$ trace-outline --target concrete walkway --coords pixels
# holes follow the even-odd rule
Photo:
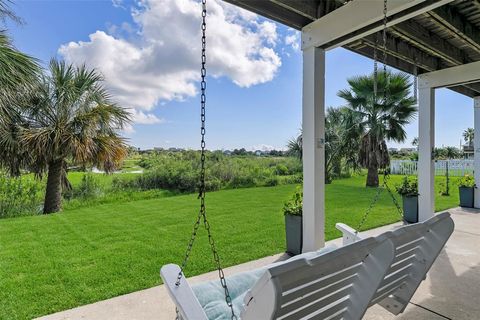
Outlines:
[[[445,249],[438,258],[429,273],[426,280],[422,283],[409,306],[403,314],[396,317],[390,314],[380,307],[374,306],[370,308],[364,318],[366,320],[375,320],[400,319],[405,320],[440,319],[471,320],[480,319],[480,211],[472,210],[468,211],[457,208],[450,210],[456,225],[455,230]],[[175,319],[174,308],[164,287],[159,286],[153,288],[136,292],[39,318],[43,320],[78,320],[82,319],[97,320],[154,320]],[[224,272],[229,275],[239,272],[254,269],[285,258],[284,255],[280,254],[228,268]],[[216,271],[190,278],[189,282],[194,283],[217,278]],[[391,229],[397,224],[366,231],[364,235],[375,235]],[[341,238],[328,243],[340,244]]]

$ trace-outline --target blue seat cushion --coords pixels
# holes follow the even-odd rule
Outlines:
[[[214,280],[193,285],[192,289],[209,320],[231,320],[231,311],[225,301],[225,294],[219,280]],[[246,294],[254,285],[263,274],[268,266],[267,267],[236,274],[227,278],[226,279],[236,317],[239,317],[244,308],[244,298]],[[316,256],[330,252],[337,248],[334,246],[328,246],[316,252],[310,252],[295,256],[285,261],[274,263],[281,264],[290,261],[305,258],[312,258]]]

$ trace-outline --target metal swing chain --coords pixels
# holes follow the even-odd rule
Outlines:
[[[413,87],[413,98],[414,98],[416,105],[418,102],[418,68],[416,64],[415,65],[414,70]]]
[[[387,16],[388,10],[388,0],[384,0],[383,11],[383,31],[382,35],[383,47],[383,69],[385,80],[385,86],[383,91],[383,95],[384,103],[386,103],[387,99],[387,90],[389,86],[388,84],[387,65],[387,26],[388,20]]]
[[[206,170],[205,166],[206,158],[206,143],[205,139],[206,127],[205,125],[206,121],[206,14],[207,16],[206,0],[202,0],[202,23],[201,28],[202,32],[201,43],[201,96],[201,137],[200,184],[199,191],[200,207],[186,251],[175,285],[179,287],[183,275],[183,271],[187,265],[200,224],[202,220],[208,235],[208,239],[213,256],[218,272],[221,285],[224,290],[226,302],[231,311],[231,319],[236,320],[237,318],[234,311],[232,301],[226,281],[224,272],[221,266],[220,257],[218,253],[214,239],[211,232],[210,225],[207,219],[205,201],[206,187],[205,180]],[[180,319],[178,308],[176,310],[176,319]]]
[[[406,224],[406,220],[404,218],[403,211],[397,199],[388,184],[390,177],[389,169],[384,170],[383,182],[382,187],[377,187],[377,191],[372,202],[371,202],[362,219],[355,230],[355,236],[357,236],[369,215],[378,201],[384,188],[391,198],[402,221]]]
[[[377,35],[375,35],[374,46],[373,57],[374,55],[374,103],[376,103],[378,94],[378,63],[377,50],[378,42]]]
[[[357,236],[360,230],[365,223],[367,219],[374,207],[378,201],[384,188],[388,192],[394,203],[398,212],[404,222],[403,212],[395,196],[392,191],[388,185],[388,180],[390,179],[389,170],[385,168],[384,172],[383,183],[383,188],[379,186],[373,199],[362,218],[360,222],[355,230],[355,237]],[[383,58],[383,69],[385,80],[385,86],[383,92],[383,98],[385,104],[387,100],[388,77],[387,74],[387,26],[388,20],[387,16],[388,10],[388,0],[384,0],[383,13],[383,30],[382,34]],[[376,102],[377,90],[378,72],[377,49],[377,39],[375,36],[374,57],[374,96]]]

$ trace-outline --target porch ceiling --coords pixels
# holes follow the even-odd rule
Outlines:
[[[389,28],[387,32],[387,64],[403,71],[413,74],[416,66],[419,74],[429,72],[480,60],[480,0],[455,0],[449,4],[420,15]],[[301,31],[304,26],[342,6],[347,1],[339,0],[223,0],[266,17]],[[345,45],[344,48],[370,58],[373,58],[375,35],[371,35]],[[480,96],[480,82],[449,88],[470,97]],[[382,48],[378,47],[378,56],[382,57]],[[381,40],[381,32],[376,36]],[[435,2],[435,0],[427,0],[427,2]]]

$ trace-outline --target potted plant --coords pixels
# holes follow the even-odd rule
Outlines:
[[[298,187],[291,199],[285,203],[283,209],[285,218],[286,238],[286,245],[287,247],[286,252],[290,254],[296,255],[302,252],[303,231],[302,222],[302,214],[303,196],[303,192]]]
[[[402,181],[400,185],[396,186],[397,193],[402,196],[403,204],[403,216],[405,221],[409,223],[418,223],[418,182],[416,178],[409,178],[405,176]]]
[[[460,207],[464,207],[473,208],[474,206],[474,195],[475,181],[473,177],[469,175],[465,175],[459,182]]]

